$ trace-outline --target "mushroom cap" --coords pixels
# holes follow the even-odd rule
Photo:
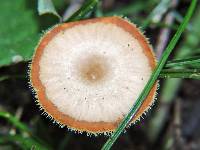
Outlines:
[[[67,125],[69,128],[80,131],[86,131],[90,133],[98,133],[109,132],[115,130],[119,123],[135,103],[139,95],[149,79],[152,72],[156,65],[156,60],[148,42],[142,33],[137,29],[135,25],[119,17],[106,17],[61,24],[57,25],[48,31],[41,39],[37,47],[32,61],[30,73],[31,83],[36,93],[40,105],[47,114],[63,125]],[[156,83],[134,118],[132,122],[138,120],[143,113],[148,110],[153,103],[157,87]]]

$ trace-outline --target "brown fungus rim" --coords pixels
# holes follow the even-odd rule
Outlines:
[[[134,24],[130,23],[126,20],[123,19],[119,17],[105,17],[103,18],[99,18],[91,19],[80,21],[68,23],[64,23],[56,26],[45,34],[40,41],[39,45],[37,47],[32,61],[30,73],[30,79],[33,87],[37,95],[38,101],[44,110],[46,112],[57,121],[62,124],[72,129],[80,131],[85,131],[91,133],[98,133],[109,132],[115,130],[121,120],[117,120],[116,122],[91,122],[75,120],[75,119],[59,111],[57,107],[48,99],[45,92],[45,88],[41,81],[39,77],[40,70],[40,66],[39,63],[43,53],[43,51],[45,47],[54,37],[57,34],[61,31],[71,28],[77,25],[83,25],[89,23],[94,23],[99,22],[107,24],[111,23],[116,25],[120,27],[131,34],[134,38],[138,40],[138,41],[142,47],[144,53],[147,57],[152,70],[155,68],[156,64],[156,59],[152,51],[151,47],[145,37]],[[135,122],[153,103],[157,88],[157,83],[156,83],[151,90],[148,96],[131,122]]]

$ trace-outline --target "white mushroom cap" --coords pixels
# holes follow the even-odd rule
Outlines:
[[[142,34],[133,25],[122,19],[117,17],[106,18],[89,20],[59,25],[50,30],[41,41],[36,51],[33,61],[31,73],[32,77],[32,83],[38,95],[41,106],[55,119],[62,123],[78,130],[93,132],[101,132],[114,130],[118,123],[129,111],[135,102],[150,77],[152,70],[155,65],[155,59],[149,46]],[[129,32],[130,26],[139,32],[134,35]],[[153,102],[153,96],[157,90],[154,90],[151,95],[151,101],[147,107]],[[104,123],[114,125],[111,127],[103,126]],[[121,21],[129,27],[122,28]],[[88,125],[81,126],[81,122]],[[70,118],[71,121],[66,121],[66,118]],[[54,107],[57,110],[50,110]],[[37,80],[33,79],[37,76]],[[48,105],[52,105],[49,109]],[[66,117],[64,120],[62,116]],[[100,127],[98,130],[98,123]],[[37,65],[36,69],[33,68]]]

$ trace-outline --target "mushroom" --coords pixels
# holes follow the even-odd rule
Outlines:
[[[139,95],[149,79],[153,69],[155,68],[156,62],[152,49],[145,37],[136,27],[135,25],[124,19],[119,17],[104,17],[56,25],[45,34],[41,39],[37,47],[31,64],[30,77],[32,86],[36,93],[39,104],[45,112],[59,123],[80,132],[85,131],[89,133],[108,133],[116,129],[119,123],[135,103]],[[132,123],[139,119],[143,113],[149,109],[153,103],[157,87],[157,82],[133,119]]]

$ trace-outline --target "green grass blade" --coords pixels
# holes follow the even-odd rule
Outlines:
[[[144,89],[136,101],[135,105],[132,107],[130,111],[122,121],[116,130],[107,141],[102,148],[102,150],[109,150],[120,135],[126,127],[130,122],[135,115],[142,104],[144,100],[148,95],[150,91],[157,79],[169,56],[178,41],[179,40],[182,33],[186,27],[192,15],[196,5],[197,1],[198,0],[192,0],[191,4],[184,19],[179,28],[172,39],[164,52],[162,57],[153,73],[152,73],[151,77],[146,85]]]
[[[16,119],[16,117],[11,115],[10,113],[6,112],[0,112],[0,117],[3,118],[7,119],[8,121],[21,131],[28,132],[29,132],[29,130],[27,126],[19,121],[17,117]]]
[[[87,0],[80,9],[73,14],[68,20],[66,20],[67,22],[76,21],[82,19],[86,15],[93,10],[99,1],[100,0]]]
[[[52,14],[57,17],[61,20],[61,16],[58,14],[52,1],[50,0],[38,0],[38,11],[39,15],[50,14]]]
[[[196,65],[194,66],[199,65],[200,67],[200,56],[197,56],[193,57],[185,59],[179,59],[170,61],[169,60],[165,66],[165,68],[173,67],[182,66],[189,66]]]
[[[24,150],[36,149],[39,150],[49,150],[49,148],[48,148],[43,145],[39,143],[38,143],[32,139],[28,137],[25,137],[21,135],[0,135],[0,144],[4,144],[10,142],[19,145],[20,148]]]
[[[159,76],[161,78],[182,78],[195,79],[200,80],[200,69],[166,69],[162,70],[162,71]]]
[[[127,16],[131,15],[136,16],[139,12],[143,11],[147,12],[159,2],[157,0],[153,1],[155,0],[151,1],[141,0],[139,1],[134,1],[129,4],[125,6],[122,5],[121,7],[115,9],[110,11],[107,11],[103,14],[106,16],[110,16],[117,15],[121,16],[121,15],[125,16],[129,15]],[[145,2],[145,6],[144,4]]]
[[[37,137],[32,134],[30,130],[24,123],[20,122],[20,120],[16,117],[7,112],[3,111],[0,111],[0,118],[4,118],[5,119],[13,125],[18,129],[20,129],[18,130],[22,132],[20,133],[25,133],[29,136],[31,137],[26,137],[31,140],[32,144],[34,141],[35,145],[43,145],[43,147],[47,147],[47,149],[50,149],[45,142],[41,140]]]
[[[9,79],[9,76],[1,76],[0,78],[0,82],[4,81],[5,80]]]
[[[170,6],[170,0],[161,0],[159,3],[149,15],[145,21],[143,23],[142,28],[144,29],[153,21],[154,23],[159,22],[159,18],[157,18],[158,14],[164,14]]]
[[[27,77],[24,75],[2,75],[4,76],[0,76],[0,82],[11,79],[22,78],[20,79],[25,79]]]
[[[102,10],[102,1],[99,1],[99,2],[96,7],[95,13],[95,17],[100,17],[104,16],[104,14]]]

